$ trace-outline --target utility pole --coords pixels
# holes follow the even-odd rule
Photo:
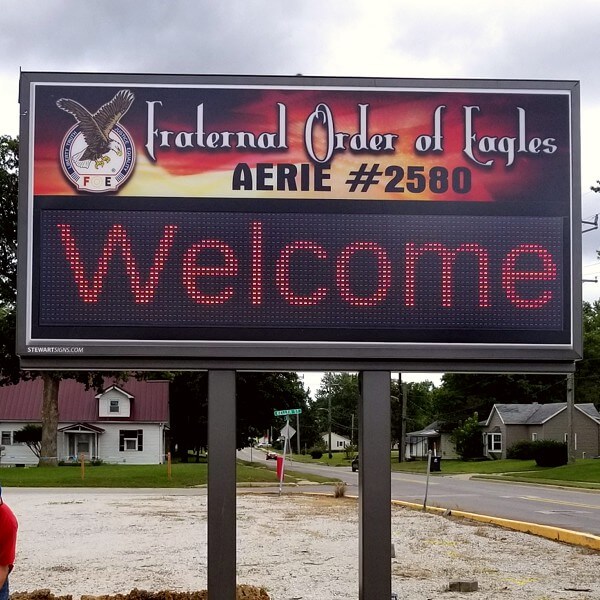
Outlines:
[[[332,416],[331,397],[330,393],[328,396],[328,456],[330,460],[332,457]]]
[[[574,373],[567,373],[567,380],[567,441],[568,463],[571,464],[575,463],[575,443],[574,420]]]

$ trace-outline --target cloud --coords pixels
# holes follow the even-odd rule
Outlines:
[[[278,0],[247,0],[243,2],[196,0],[106,0],[96,3],[61,0],[3,0],[0,13],[0,54],[0,133],[18,134],[18,89],[19,69],[38,71],[265,74],[389,77],[560,79],[581,80],[581,113],[583,217],[596,215],[599,197],[588,189],[600,176],[600,78],[598,74],[600,4],[595,0],[580,0],[575,4],[557,0],[506,0],[498,4],[476,0],[424,0],[410,3],[387,0],[305,0],[292,4]],[[600,247],[600,232],[584,234],[584,265],[596,262],[595,249]]]

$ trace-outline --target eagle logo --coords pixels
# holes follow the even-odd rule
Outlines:
[[[75,117],[76,123],[66,135],[61,146],[61,162],[66,175],[80,190],[96,192],[114,191],[130,176],[135,160],[135,153],[132,138],[120,122],[131,106],[134,100],[134,94],[128,90],[119,90],[111,100],[103,105],[94,113],[75,100],[68,98],[60,98],[56,103],[57,107]]]

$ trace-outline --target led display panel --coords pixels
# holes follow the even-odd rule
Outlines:
[[[580,356],[580,302],[577,85],[571,82],[518,82],[306,79],[300,78],[126,76],[23,73],[21,95],[23,107],[19,276],[19,351],[27,365],[54,355],[57,361],[118,355],[123,360],[154,356],[244,359],[249,357],[333,360],[406,360],[420,353],[436,361],[473,359],[571,362]]]

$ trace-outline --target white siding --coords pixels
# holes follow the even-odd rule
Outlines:
[[[449,459],[457,459],[458,456],[455,445],[450,441],[451,434],[446,433],[442,433],[440,437],[440,447],[438,450],[438,454],[444,458]]]
[[[38,464],[38,458],[29,448],[26,444],[16,444],[4,444],[4,449],[0,458],[0,465],[11,465],[20,464],[29,466]],[[14,432],[22,429],[27,423],[23,422],[13,422],[9,423],[5,422],[0,424],[0,432],[9,431]]]
[[[97,434],[98,449],[90,448],[94,456],[107,463],[132,464],[161,464],[165,462],[164,432],[164,424],[144,424],[128,422],[110,423],[101,423],[94,423],[106,432]],[[0,466],[17,464],[29,466],[38,464],[38,459],[26,444],[5,445],[5,449],[0,457]],[[143,430],[143,451],[119,451],[119,430],[129,430]],[[70,461],[68,438],[70,434],[59,432],[57,440],[58,461]],[[16,431],[22,429],[26,423],[5,423],[0,423],[0,431]],[[60,428],[71,425],[73,423],[59,423]],[[96,435],[92,433],[92,437]]]
[[[342,450],[346,447],[350,445],[350,440],[345,437],[332,432],[331,437],[331,442],[332,450]],[[327,433],[322,434],[322,438],[327,447],[329,441],[329,434]]]
[[[129,418],[131,413],[131,399],[123,392],[116,389],[110,389],[99,397],[98,402],[99,402],[98,413],[100,418],[107,417],[120,417]],[[118,401],[119,405],[119,412],[117,413],[110,411],[110,404],[111,400]]]
[[[112,423],[100,423],[95,424],[106,430],[99,437],[99,450],[98,455],[101,460],[108,463],[133,464],[162,464],[165,460],[164,435],[164,426],[159,424],[144,424],[128,422]],[[143,430],[143,451],[133,450],[119,451],[119,430],[139,430]]]

